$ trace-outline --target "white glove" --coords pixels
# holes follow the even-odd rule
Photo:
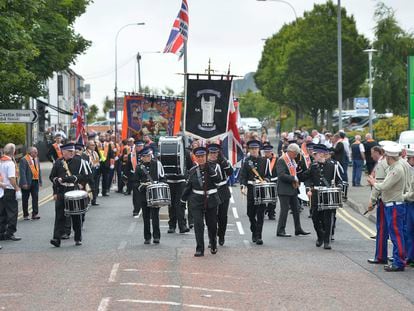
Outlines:
[[[110,165],[110,169],[114,169],[114,165]]]
[[[115,160],[116,161],[120,158],[117,156],[114,158]]]
[[[16,191],[16,200],[21,200],[22,198],[22,194],[20,190],[18,191]]]

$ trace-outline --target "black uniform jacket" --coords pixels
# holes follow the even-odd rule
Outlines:
[[[164,174],[161,163],[157,160],[153,159],[148,163],[140,163],[136,168],[134,176],[134,181],[139,191],[138,200],[141,202],[146,202],[146,193],[147,187],[146,183],[153,182],[165,182]]]
[[[248,156],[244,161],[240,174],[240,183],[245,186],[252,185],[255,180],[258,180],[258,178],[253,171],[254,167],[262,179],[266,179],[270,180],[272,176],[270,170],[270,162],[268,159],[261,157],[256,157]]]
[[[219,161],[218,165],[216,166],[216,170],[219,176],[220,176],[220,180],[216,185],[218,189],[218,192],[220,199],[222,202],[226,200],[230,199],[231,195],[227,181],[228,181],[228,177],[232,175],[234,170],[232,166],[228,160],[224,158],[220,158]]]
[[[202,168],[198,165],[191,168],[185,188],[182,195],[181,202],[188,202],[190,208],[212,208],[218,206],[221,202],[218,193],[216,183],[220,183],[220,177],[217,171],[216,164],[211,163],[207,162],[205,166]]]

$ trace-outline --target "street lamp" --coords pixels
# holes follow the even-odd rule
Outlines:
[[[373,108],[372,97],[372,91],[373,87],[372,78],[372,57],[374,52],[376,52],[378,51],[372,48],[371,49],[367,49],[363,51],[366,53],[368,53],[369,61],[369,131],[371,135],[373,134],[372,121],[372,112]]]
[[[341,17],[342,19],[341,10],[341,2],[342,1],[338,0],[337,11],[337,45],[338,75],[338,130],[342,130],[342,102],[343,98],[342,89],[342,26]]]
[[[118,31],[115,38],[115,80],[114,95],[115,115],[115,140],[117,143],[118,133],[118,118],[117,99],[117,89],[118,91],[117,82],[117,47],[118,37],[121,31],[125,28],[131,26],[142,26],[146,24],[144,22],[140,22],[138,23],[133,23],[127,24],[121,27]]]
[[[142,57],[143,54],[154,54],[161,53],[161,51],[151,51],[147,52],[138,52],[136,57],[137,61],[137,65],[138,81],[138,92],[141,93],[142,91],[142,86],[141,73],[141,69],[140,64]]]
[[[295,16],[295,19],[299,18],[297,16],[297,15],[296,11],[292,4],[287,1],[283,0],[257,0],[255,1],[263,2],[268,1],[275,2],[279,2],[289,5],[292,10]]]

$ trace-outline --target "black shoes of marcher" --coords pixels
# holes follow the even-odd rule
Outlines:
[[[150,244],[152,242],[150,240],[146,240],[145,239],[144,244]]]
[[[387,264],[388,262],[389,261],[378,260],[374,258],[375,259],[368,259],[367,262],[371,264]]]
[[[384,268],[385,271],[390,272],[395,272],[404,271],[404,267],[399,267],[392,265],[385,265]]]
[[[189,232],[190,230],[190,229],[186,227],[182,229],[180,229],[179,233],[181,233],[181,234]]]
[[[257,238],[256,244],[259,245],[263,245],[263,240],[259,238],[258,240]]]
[[[5,236],[5,240],[18,241],[22,240],[21,239],[21,237],[17,237],[13,235],[8,235],[10,236]]]
[[[210,251],[212,255],[213,253],[213,255],[217,253],[218,249],[217,250],[217,245],[215,248],[211,248]]]
[[[36,215],[38,214],[33,214],[35,215],[32,215],[31,219],[34,220],[36,220],[40,219],[40,216]]]
[[[63,234],[61,237],[61,239],[65,240],[70,238],[71,237],[67,234]]]
[[[171,233],[169,234],[174,233],[175,233],[175,229],[173,228],[169,228],[167,232],[167,233]]]
[[[94,202],[92,202],[91,205],[94,206],[98,206],[101,204]]]
[[[189,227],[191,229],[195,228],[194,227],[194,224],[190,224]]]
[[[160,243],[160,239],[153,239],[153,243],[158,244]]]
[[[291,237],[291,235],[290,234],[282,233],[277,233],[277,236],[280,237]]]
[[[204,253],[201,251],[196,251],[194,255],[194,257],[200,257],[204,256]]]
[[[51,239],[50,241],[50,245],[51,244],[56,247],[60,247],[61,242],[59,241],[61,240],[55,239]]]
[[[296,236],[301,235],[309,235],[310,233],[311,232],[306,232],[303,230],[299,230],[301,231],[296,231],[295,234]]]
[[[330,250],[332,248],[330,244],[331,243],[324,243],[324,249]]]
[[[323,243],[323,240],[318,239],[316,242],[316,247],[321,247]]]
[[[107,193],[103,194],[102,195],[102,196],[107,197],[109,197],[109,194],[105,194]]]
[[[257,237],[256,236],[252,234],[252,242],[255,243],[257,242]]]
[[[82,242],[80,241],[75,241],[75,245],[77,246],[81,246],[82,244]]]
[[[223,246],[225,242],[225,240],[224,235],[223,237],[219,237],[218,241],[220,246]]]

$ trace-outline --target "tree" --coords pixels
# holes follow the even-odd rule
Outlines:
[[[377,6],[375,14],[376,21],[375,34],[375,40],[373,46],[378,52],[374,54],[373,60],[374,74],[374,84],[373,88],[374,106],[377,112],[383,112],[387,109],[391,109],[395,113],[401,114],[407,112],[407,94],[406,90],[407,82],[407,74],[406,63],[408,55],[413,55],[414,51],[414,41],[413,34],[405,32],[398,24],[395,17],[394,10],[384,5],[381,1]]]
[[[99,108],[94,104],[89,107],[89,110],[87,114],[87,121],[88,123],[92,123],[96,121],[96,118],[99,112]]]
[[[106,114],[110,111],[108,110],[114,109],[114,100],[110,100],[108,96],[107,95],[103,104],[103,110],[104,114]]]
[[[332,111],[337,107],[337,24],[336,15],[337,7],[331,0],[325,4],[319,5],[315,4],[313,10],[309,12],[305,12],[303,17],[290,24],[284,25],[280,31],[267,41],[263,53],[255,78],[256,83],[266,97],[271,100],[275,100],[295,110],[297,121],[301,111],[311,114],[316,122],[317,113],[327,111],[328,116],[332,116]],[[342,30],[343,60],[343,94],[345,98],[354,96],[365,78],[367,63],[363,49],[367,47],[367,41],[362,35],[358,34],[353,16],[347,16],[346,10],[342,8]]]
[[[260,119],[267,117],[274,117],[279,107],[274,103],[265,98],[260,92],[253,92],[249,89],[246,93],[241,96],[239,101],[240,105],[239,104],[240,114],[244,117],[256,117]]]
[[[73,24],[76,18],[85,12],[86,7],[92,0],[76,0],[64,1],[46,0],[40,1],[36,0],[12,1],[0,0],[0,9],[2,13],[0,17],[0,69],[0,102],[3,107],[20,107],[27,97],[37,97],[44,94],[44,81],[53,75],[53,72],[67,69],[77,56],[86,50],[90,43],[74,31]]]

